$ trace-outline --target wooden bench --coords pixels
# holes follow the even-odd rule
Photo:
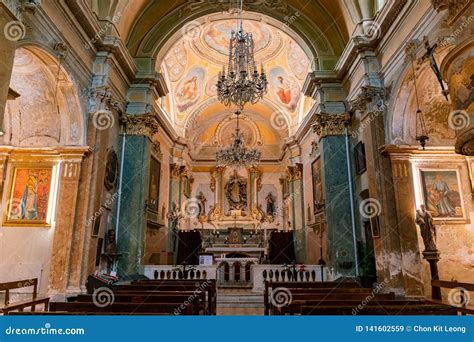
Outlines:
[[[70,312],[79,314],[92,313],[107,313],[114,315],[118,313],[127,314],[157,314],[180,315],[196,315],[199,313],[197,307],[192,302],[187,305],[183,305],[179,311],[178,309],[182,304],[181,302],[177,303],[118,303],[114,302],[107,306],[101,307],[92,302],[50,302],[50,312],[55,312],[60,315],[63,312]]]
[[[432,280],[431,284],[433,288],[445,288],[452,289],[459,288],[459,297],[462,301],[457,305],[452,305],[452,303],[445,303],[439,300],[433,298],[432,301],[434,303],[443,303],[452,306],[457,309],[457,312],[462,315],[474,315],[474,309],[470,309],[466,307],[468,300],[469,296],[465,292],[474,292],[474,284],[458,282],[454,281]]]
[[[147,293],[149,292],[141,293],[124,293],[116,292],[114,295],[114,303],[127,303],[136,305],[143,304],[155,304],[157,305],[173,303],[173,304],[180,303],[176,308],[177,310],[182,305],[186,305],[191,302],[195,306],[195,310],[194,314],[205,314],[207,309],[205,300],[206,298],[203,293],[196,295],[192,292],[167,294],[157,293]],[[73,302],[89,303],[93,302],[93,295],[78,295]]]
[[[31,308],[31,311],[34,312],[37,305],[44,305],[44,310],[48,312],[48,308],[50,299],[49,297],[37,297],[38,281],[37,278],[23,280],[4,283],[0,283],[0,291],[5,291],[5,295],[4,306],[2,307],[2,311],[5,316],[17,310],[21,312],[26,308]],[[11,302],[10,290],[25,288],[33,286],[32,297],[33,298],[24,300]]]
[[[160,293],[164,291],[181,293],[190,291],[196,294],[200,292],[205,294],[207,298],[206,313],[211,315],[215,315],[217,306],[216,299],[216,280],[183,280],[146,280],[134,281],[128,285],[119,285],[113,287],[114,292],[120,293],[121,292],[145,292]]]
[[[376,306],[366,305],[357,311],[357,315],[457,315],[456,309],[446,305],[437,305],[423,304],[421,305],[390,305]],[[354,306],[325,306],[319,305],[317,306],[302,306],[300,312],[301,315],[354,315]]]
[[[273,301],[269,299],[274,290],[281,289],[291,293],[292,297],[297,294],[305,294],[310,296],[315,295],[321,295],[344,294],[348,293],[351,294],[358,294],[369,295],[372,291],[372,289],[365,288],[361,288],[359,284],[353,281],[333,282],[318,282],[300,281],[302,282],[294,281],[287,282],[271,281],[273,282],[265,281],[264,298],[264,311],[265,315],[270,314],[271,308],[273,305]]]
[[[384,299],[373,298],[371,301],[364,302],[365,298],[357,299],[352,298],[348,299],[335,298],[333,299],[326,299],[316,300],[312,299],[308,300],[293,300],[289,305],[280,307],[272,307],[270,313],[272,315],[287,315],[300,314],[301,307],[306,306],[315,308],[319,306],[351,306],[355,310],[364,303],[365,305],[372,306],[393,306],[420,305],[426,303],[422,300]]]

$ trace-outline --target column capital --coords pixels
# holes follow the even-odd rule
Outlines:
[[[386,109],[385,98],[386,93],[384,88],[380,87],[368,86],[362,86],[360,91],[353,100],[350,101],[350,111],[354,112],[358,110],[363,113],[367,112],[369,113],[382,112]]]
[[[471,3],[471,0],[431,0],[431,3],[434,9],[438,12],[445,10],[449,10],[446,19],[446,23],[451,26],[461,14],[468,8]]]
[[[338,135],[342,135],[345,133],[345,129],[350,123],[351,118],[350,114],[346,112],[341,114],[334,114],[322,113],[316,114],[315,122],[312,126],[315,133],[321,138],[328,136]]]
[[[303,179],[302,178],[303,170],[303,165],[299,163],[293,166],[288,166],[286,172],[286,179],[290,181]]]
[[[120,119],[122,124],[125,126],[125,131],[127,135],[138,135],[147,136],[151,141],[152,136],[156,134],[159,128],[159,124],[157,118],[152,114],[148,113],[148,114],[139,115],[123,114]]]

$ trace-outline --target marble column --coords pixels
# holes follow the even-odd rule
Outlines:
[[[82,159],[85,151],[76,151],[76,153],[70,153],[61,155],[61,162],[59,168],[59,180],[55,221],[55,228],[53,237],[51,261],[49,267],[50,268],[48,293],[53,294],[65,294],[71,268],[71,264],[74,262],[71,258],[71,251],[75,242],[72,237],[74,233],[74,224],[76,216],[76,209],[78,194],[78,190]]]
[[[145,197],[148,178],[151,143],[151,137],[157,133],[159,125],[156,117],[152,114],[138,115],[124,114],[121,119],[124,126],[124,133],[121,137],[120,145],[122,150],[118,154],[123,156],[124,163],[122,172],[119,176],[120,201],[116,204],[120,207],[117,219],[119,220],[117,235],[117,244],[119,252],[122,255],[118,263],[118,276],[142,272],[145,239],[146,221],[146,210]]]
[[[319,137],[322,150],[321,156],[322,160],[324,179],[325,207],[327,225],[328,267],[332,268],[337,276],[356,276],[356,248],[354,244],[353,219],[351,213],[355,210],[351,205],[351,189],[352,185],[349,181],[346,141],[346,129],[351,118],[348,113],[338,114],[331,114],[321,113],[316,115],[316,121],[312,128]]]

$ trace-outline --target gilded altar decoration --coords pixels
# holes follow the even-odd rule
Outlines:
[[[48,225],[49,202],[52,182],[53,169],[52,166],[44,166],[38,167],[14,167],[11,180],[10,193],[6,208],[5,223],[9,224],[35,226],[43,226]]]
[[[237,210],[246,211],[247,207],[247,182],[245,178],[239,176],[236,171],[235,171],[228,182],[226,183],[225,188],[225,195],[228,201],[230,210]]]
[[[335,114],[320,113],[316,115],[315,123],[312,126],[315,133],[321,138],[328,136],[335,135],[341,135],[345,134],[345,129],[350,123],[351,118],[349,113]]]
[[[159,128],[159,124],[157,119],[155,115],[151,114],[136,115],[126,114],[121,115],[121,122],[125,127],[125,131],[127,135],[139,135],[146,136],[150,138],[157,133]]]

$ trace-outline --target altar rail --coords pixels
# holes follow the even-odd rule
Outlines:
[[[303,282],[334,281],[333,277],[328,271],[326,267],[322,267],[318,265],[305,265],[303,270],[296,266],[296,269],[284,267],[283,265],[253,264],[251,267],[250,281],[244,283],[252,286],[252,292],[263,292],[265,287],[264,284],[265,281],[292,281]],[[148,278],[161,280],[172,279],[217,279],[221,282],[222,276],[222,262],[226,259],[222,259],[220,265],[186,267],[169,265],[145,265],[144,273]],[[242,275],[242,281],[246,280],[246,276]]]
[[[202,265],[192,267],[187,265],[184,269],[182,266],[166,265],[145,265],[144,272],[145,276],[151,279],[163,280],[178,279],[216,279],[216,275],[217,265],[205,266],[200,266]]]
[[[254,265],[252,270],[253,276],[253,292],[263,292],[265,287],[264,284],[265,281],[285,281],[308,282],[334,281],[333,276],[329,273],[327,268],[319,265],[304,265],[303,269],[296,265],[295,270],[291,265],[289,268],[282,265]]]

